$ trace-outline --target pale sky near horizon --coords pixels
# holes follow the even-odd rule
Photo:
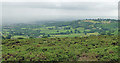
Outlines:
[[[120,0],[0,0],[3,2],[118,2]]]
[[[116,18],[118,15],[118,1],[120,0],[3,0],[0,2],[4,2],[2,4],[2,17],[3,21],[1,22],[6,23],[16,23],[14,22],[18,23],[23,22],[40,21],[57,20],[63,20],[61,19],[66,20],[76,19],[93,18],[98,18],[96,17],[105,18]],[[108,16],[112,16],[112,17],[110,17]]]

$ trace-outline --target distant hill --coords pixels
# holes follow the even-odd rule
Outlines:
[[[78,37],[83,36],[98,35],[117,35],[118,33],[118,21],[114,19],[83,19],[85,20],[81,20],[67,21],[57,21],[41,22],[36,22],[29,24],[29,23],[27,24],[23,23],[8,25],[3,25],[2,30],[3,30],[2,34],[3,32],[3,37],[5,38],[9,37],[7,38],[19,36],[28,37],[34,37],[32,38],[41,37],[71,37],[80,36]]]

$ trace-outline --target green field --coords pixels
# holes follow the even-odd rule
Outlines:
[[[54,35],[50,37],[81,37],[86,35],[83,33],[79,34],[74,34],[62,35]]]

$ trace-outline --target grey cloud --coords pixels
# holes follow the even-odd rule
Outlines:
[[[116,9],[116,6],[113,6],[111,3],[109,4],[105,2],[99,2],[101,3],[97,2],[59,2],[61,3],[53,2],[39,2],[29,3],[31,2],[27,3],[21,3],[17,2],[15,3],[3,3],[3,7],[9,6],[10,7],[14,7],[21,8],[25,7],[26,8],[41,8],[54,9],[59,9],[72,10],[96,10],[101,8],[106,9]]]
[[[117,13],[117,6],[110,3],[102,2],[103,3],[95,2],[70,2],[72,3],[68,2],[67,3],[63,2],[45,2],[39,3],[41,2],[34,2],[30,3],[26,2],[18,3],[13,2],[15,3],[4,2],[2,7],[3,7],[2,11],[3,10],[2,14],[3,18],[3,23],[18,23],[23,22],[38,21],[43,21],[50,20],[48,21],[57,20],[71,20],[85,18],[96,18],[97,16],[101,17],[106,16],[117,16],[116,11]],[[103,17],[106,18],[110,18],[108,17]]]

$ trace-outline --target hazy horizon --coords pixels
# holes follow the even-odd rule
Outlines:
[[[117,19],[118,15],[117,17],[117,10],[118,12],[117,7],[115,2],[114,4],[111,2],[71,2],[73,3],[69,2],[38,2],[40,3],[34,2],[29,3],[31,2],[3,2],[2,5],[2,20],[3,24],[16,23],[27,23],[37,21],[63,21],[63,20],[67,21],[71,20],[69,21],[80,19],[88,19],[101,18],[105,19],[109,18],[113,19]]]

